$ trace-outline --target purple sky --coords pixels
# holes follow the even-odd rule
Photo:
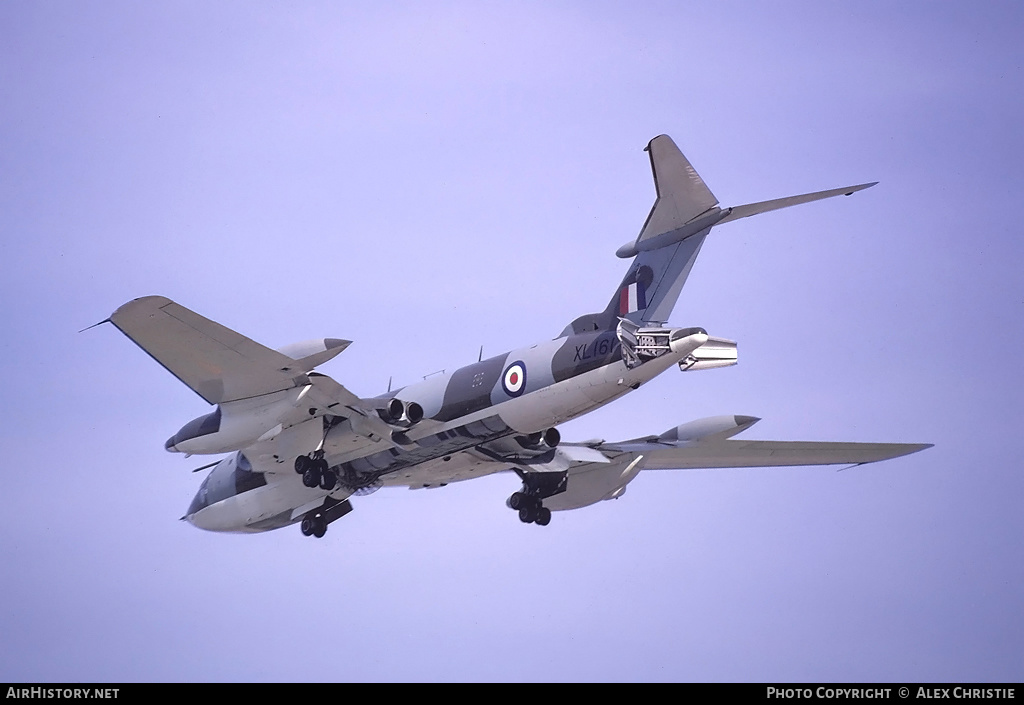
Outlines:
[[[1024,115],[1020,3],[671,3],[348,4],[104,2],[0,2],[0,277],[5,511],[0,516],[0,680],[661,680],[1020,681],[1024,676],[1023,356],[1024,348]],[[621,500],[555,516],[548,528],[522,525],[503,502],[519,483],[509,474],[431,491],[386,490],[364,498],[318,542],[292,528],[257,536],[212,535],[179,522],[201,479],[188,471],[209,460],[168,455],[162,442],[207,406],[110,326],[77,333],[138,295],[162,294],[272,347],[323,335],[356,341],[322,370],[365,396],[477,358],[555,336],[576,315],[605,307],[627,264],[613,253],[639,231],[655,195],[644,145],[658,133],[670,133],[725,206],[875,180],[873,190],[724,225],[707,241],[671,322],[740,341],[739,366],[685,376],[671,371],[625,399],[561,428],[566,440],[631,438],[712,414],[762,416],[749,439],[935,442],[929,452],[844,472],[821,468],[642,473]]]

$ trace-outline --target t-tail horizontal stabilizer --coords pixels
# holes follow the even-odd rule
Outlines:
[[[663,134],[653,139],[646,148],[650,155],[657,196],[655,203],[637,239],[620,247],[616,254],[622,258],[631,258],[640,253],[667,247],[706,231],[715,225],[774,210],[841,195],[849,195],[877,184],[875,182],[786,197],[723,209],[718,207],[718,200],[669,136]]]
[[[715,224],[720,224],[746,217],[783,208],[841,195],[849,196],[856,192],[869,188],[877,184],[878,182],[869,183],[804,194],[733,207],[724,211],[724,216]]]

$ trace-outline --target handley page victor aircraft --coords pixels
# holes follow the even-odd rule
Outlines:
[[[658,197],[637,239],[618,249],[618,256],[633,261],[604,310],[576,318],[554,339],[508,352],[376,397],[361,398],[315,368],[344,351],[350,341],[326,338],[271,350],[162,296],[139,298],[121,306],[108,320],[216,409],[187,423],[165,443],[172,453],[231,454],[215,463],[183,518],[200,529],[255,533],[299,522],[303,535],[324,536],[328,524],[352,511],[349,498],[384,486],[433,487],[503,471],[515,471],[523,486],[506,501],[524,523],[549,524],[552,511],[575,509],[620,496],[641,470],[870,463],[909,454],[931,446],[918,444],[747,441],[730,439],[759,420],[747,415],[718,416],[685,423],[660,434],[616,442],[562,443],[556,426],[625,395],[671,367],[689,372],[737,364],[737,344],[696,327],[676,328],[665,324],[711,227],[756,214],[865,189],[875,184],[863,184],[724,209],[668,135],[661,135],[647,144]]]

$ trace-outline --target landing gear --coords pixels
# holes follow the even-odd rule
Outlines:
[[[308,536],[312,535],[318,538],[322,538],[325,534],[327,529],[327,522],[323,515],[318,513],[315,514],[311,513],[303,517],[300,526],[300,531],[304,536]]]
[[[306,487],[313,488],[317,487],[320,481],[320,472],[315,468],[308,468],[303,475],[303,483]]]
[[[298,474],[303,475],[311,469],[317,469],[321,472],[327,468],[323,449],[314,451],[308,455],[297,456],[293,467]]]
[[[518,509],[519,520],[524,523],[535,523],[541,526],[545,526],[549,524],[551,519],[551,510],[543,506],[540,500],[529,498],[527,502],[522,504]]]
[[[337,476],[331,469],[324,469],[320,475],[319,482],[320,488],[326,491],[330,491],[334,489],[337,484]],[[323,461],[326,465],[326,461]]]
[[[551,510],[543,506],[541,498],[534,497],[522,492],[516,492],[508,499],[508,505],[513,509],[518,511],[520,521],[524,523],[535,523],[541,526],[545,526],[549,524],[551,519]]]
[[[520,521],[524,523],[535,523],[541,526],[547,526],[551,520],[551,510],[543,505],[543,501],[548,498],[564,492],[567,486],[567,472],[523,472],[516,470],[523,480],[523,487],[521,491],[513,493],[507,501],[507,505],[518,512]]]
[[[303,476],[303,483],[306,487],[313,488],[319,487],[324,490],[329,491],[333,490],[337,484],[338,480],[337,474],[329,468],[322,450],[318,450],[309,455],[298,456],[295,461],[295,471]]]
[[[340,501],[326,495],[320,507],[309,511],[303,516],[300,522],[301,533],[305,536],[314,536],[321,539],[326,533],[328,524],[344,516],[352,510],[352,504],[347,500]]]

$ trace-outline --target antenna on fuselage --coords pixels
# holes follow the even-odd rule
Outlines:
[[[390,393],[392,388],[392,386],[393,376],[389,376],[389,380],[387,392]]]
[[[482,360],[483,346],[482,344],[480,347],[478,358],[478,362],[481,362]]]

